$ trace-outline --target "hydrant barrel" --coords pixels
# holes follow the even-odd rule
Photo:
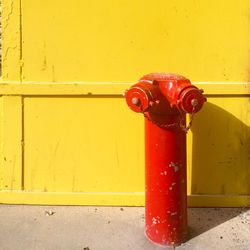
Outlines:
[[[162,245],[178,245],[185,241],[187,234],[187,199],[186,156],[186,113],[194,114],[200,110],[206,100],[201,91],[196,87],[185,77],[173,74],[158,73],[154,73],[142,77],[137,84],[133,85],[125,94],[127,104],[133,111],[143,113],[145,118],[145,172],[146,176],[145,189],[145,218],[146,224],[145,228],[146,236],[153,242]]]
[[[187,236],[187,206],[186,161],[186,134],[184,130],[177,127],[173,129],[159,127],[158,125],[147,119],[145,119],[145,126],[146,172],[146,188],[145,192],[146,202],[146,235],[153,242],[164,245],[176,245],[184,242]],[[178,123],[179,119],[178,115],[172,115],[171,119],[167,119],[164,124],[170,123]]]

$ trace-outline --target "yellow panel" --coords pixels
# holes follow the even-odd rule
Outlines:
[[[25,126],[24,130],[25,140],[25,190],[34,190],[56,192],[82,192],[105,193],[109,192],[114,194],[121,193],[143,192],[144,168],[143,158],[144,154],[142,116],[131,112],[125,105],[124,99],[117,97],[94,97],[37,97],[25,98]],[[249,181],[250,177],[249,164],[250,160],[250,133],[249,126],[250,122],[248,98],[237,97],[231,98],[225,97],[221,98],[209,98],[203,110],[196,115],[192,128],[193,133],[189,132],[188,155],[188,190],[191,195],[249,195],[250,191]]]
[[[163,0],[152,1],[138,0],[131,1],[125,0],[104,0],[81,1],[77,0],[68,1],[64,0],[22,0],[23,69],[23,81],[70,82],[74,81],[117,82],[133,82],[145,73],[162,71],[177,72],[187,76],[193,81],[229,81],[244,82],[249,81],[250,67],[249,59],[250,39],[250,24],[249,20],[250,10],[249,0],[219,0],[202,1],[192,0],[188,1],[178,0],[169,1]]]
[[[250,195],[250,127],[250,111],[249,98],[238,98],[240,97],[228,98],[209,98],[209,102],[195,118],[192,128],[192,144],[189,144],[189,165],[193,167],[190,173],[191,186],[189,191],[193,194],[200,194],[233,195],[237,194],[246,195]]]
[[[0,160],[1,168],[1,172],[0,177],[3,178],[2,183],[2,189],[7,190],[22,190],[22,156],[23,152],[22,149],[23,145],[22,138],[22,97],[18,96],[3,96],[1,99],[1,150]]]
[[[137,192],[144,190],[143,129],[143,121],[142,117],[128,110],[122,98],[104,98],[100,97],[86,98],[58,98],[54,97],[48,98],[30,98],[26,97],[24,101],[24,115],[25,119],[24,130],[25,149],[24,158],[24,184],[25,190],[29,190],[81,192]]]

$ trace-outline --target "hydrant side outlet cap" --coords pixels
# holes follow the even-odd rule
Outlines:
[[[132,109],[135,112],[142,112],[143,110],[147,110],[149,107],[150,97],[147,92],[148,91],[139,87],[141,86],[133,86],[127,91],[125,95],[127,104],[131,110]]]
[[[191,88],[184,89],[181,93],[179,98],[180,102],[180,108],[187,113],[195,113],[199,111],[202,107],[204,103],[206,100],[200,90],[195,87],[189,87]]]

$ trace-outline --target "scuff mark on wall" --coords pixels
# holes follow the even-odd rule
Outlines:
[[[5,61],[7,61],[9,52],[11,51],[9,50],[13,50],[17,49],[17,46],[12,46],[14,47],[7,47],[7,49],[6,49],[2,59],[4,64]]]
[[[44,41],[43,50],[43,61],[41,70],[44,71],[47,69],[47,63],[46,48],[46,44]]]
[[[56,82],[55,68],[54,64],[53,66],[52,64],[52,82]]]

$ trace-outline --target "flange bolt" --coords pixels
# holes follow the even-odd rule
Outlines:
[[[196,99],[192,99],[191,102],[192,106],[194,107],[198,105],[198,100]]]
[[[133,97],[131,101],[133,103],[131,104],[138,105],[139,105],[140,101],[138,98],[134,97]]]

